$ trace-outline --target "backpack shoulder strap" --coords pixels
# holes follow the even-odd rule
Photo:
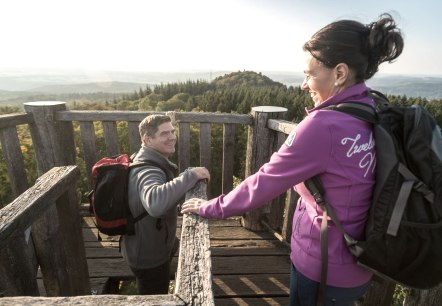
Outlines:
[[[326,290],[326,285],[328,265],[328,236],[327,232],[328,228],[328,215],[335,225],[344,236],[347,246],[354,255],[361,251],[357,244],[359,242],[348,235],[330,205],[324,199],[324,190],[320,177],[316,176],[304,181],[305,186],[309,191],[320,208],[323,210],[323,214],[321,223],[320,236],[321,267],[321,277],[318,292],[318,305],[322,305],[325,298]]]
[[[130,162],[129,169],[130,169],[147,166],[151,166],[159,168],[163,171],[166,175],[167,182],[172,180],[175,178],[170,176],[169,171],[168,171],[158,163],[151,160],[147,160],[142,162],[132,162],[134,157],[137,156],[135,152],[130,158],[131,164]],[[142,219],[149,214],[148,213],[145,209],[141,214],[136,217],[133,217],[133,222],[135,223]],[[157,229],[158,227],[159,226],[157,222]],[[162,219],[157,219],[160,220]]]
[[[146,161],[139,162],[135,162],[131,163],[129,167],[130,169],[147,166],[152,166],[161,169],[164,173],[165,171],[167,181],[170,181],[174,179],[175,178],[168,173],[170,172],[158,163],[154,161],[150,160],[146,160]]]
[[[333,110],[348,114],[356,118],[373,124],[377,122],[377,119],[376,110],[372,107],[368,105],[360,103],[354,102],[344,102],[332,108]]]

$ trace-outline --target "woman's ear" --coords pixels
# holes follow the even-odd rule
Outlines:
[[[339,63],[339,64],[335,66],[335,84],[339,85],[337,86],[345,84],[349,78],[349,68],[347,64],[343,63]]]

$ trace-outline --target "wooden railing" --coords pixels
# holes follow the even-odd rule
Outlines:
[[[11,203],[0,210],[0,289],[3,296],[25,295],[38,296],[39,292],[36,279],[38,267],[40,267],[44,284],[48,295],[66,296],[90,294],[89,279],[84,245],[81,231],[76,188],[76,182],[79,177],[79,172],[77,166],[66,166],[64,167],[55,167],[40,177],[36,184],[23,193]],[[48,213],[51,217],[51,224],[48,231],[42,228],[41,218]]]
[[[198,165],[190,165],[190,123],[199,123],[199,147],[200,165],[211,170],[211,125],[216,124],[223,124],[223,137],[222,180],[222,191],[227,192],[231,190],[233,185],[233,165],[234,151],[232,147],[235,141],[235,124],[248,125],[252,125],[252,117],[248,115],[232,114],[206,113],[195,113],[177,112],[176,118],[178,125],[178,166],[180,172],[189,167]],[[85,161],[86,165],[86,169],[91,169],[92,165],[96,162],[98,158],[95,144],[96,138],[94,127],[94,122],[101,122],[103,129],[106,148],[106,154],[110,156],[121,153],[118,141],[117,122],[123,121],[127,123],[127,131],[129,143],[129,152],[136,152],[140,147],[141,142],[138,129],[139,122],[152,112],[139,112],[129,111],[125,112],[105,111],[58,111],[55,115],[55,120],[59,122],[79,122],[81,134],[81,138]],[[91,180],[90,171],[87,171],[89,183]]]
[[[98,305],[131,305],[135,304],[152,305],[214,305],[211,268],[208,222],[198,216],[183,216],[180,253],[174,295],[139,296],[91,295],[85,250],[81,230],[81,223],[76,196],[76,182],[80,174],[76,166],[53,167],[39,178],[35,185],[28,189],[10,204],[0,210],[0,297],[0,305],[34,305],[38,304],[53,305],[89,304]],[[55,206],[52,216],[52,223],[56,225],[58,230],[46,233],[46,239],[37,243],[34,242],[34,234],[40,218]],[[206,183],[200,182],[186,194],[187,198],[197,197],[206,198]],[[46,292],[49,297],[36,297],[40,295],[37,283],[37,273],[40,266]]]
[[[28,188],[28,184],[19,141],[17,135],[17,126],[25,124],[29,126],[36,155],[38,174],[42,175],[57,166],[74,165],[77,156],[76,147],[82,147],[85,161],[85,173],[89,174],[91,167],[99,158],[95,144],[97,140],[94,123],[100,123],[103,128],[107,156],[119,153],[117,122],[127,121],[127,132],[130,151],[135,151],[141,145],[138,133],[138,123],[151,112],[67,111],[64,102],[25,103],[26,114],[17,114],[0,116],[0,139],[13,192],[16,197]],[[223,144],[222,189],[223,193],[230,191],[233,185],[233,148],[236,124],[248,125],[248,132],[246,166],[246,176],[255,173],[283,143],[290,132],[296,124],[284,121],[285,109],[272,107],[254,107],[250,115],[198,113],[177,113],[176,118],[179,126],[178,157],[179,169],[183,170],[191,166],[200,166],[190,164],[190,123],[199,123],[199,143],[200,165],[211,169],[211,140],[210,133],[212,124],[223,124]],[[262,208],[245,214],[242,219],[243,227],[252,230],[269,230],[280,240],[290,244],[291,223],[297,195],[291,189],[286,193]],[[174,305],[182,305],[182,300],[176,295],[180,292],[192,301],[211,301],[210,292],[210,262],[196,264],[191,261],[183,261],[180,265],[182,277],[200,267],[206,274],[198,276],[197,280],[202,283],[189,283],[178,275],[178,291],[174,296],[162,296]],[[58,210],[58,204],[51,206],[32,226],[32,235],[34,248],[26,247],[28,253],[35,248],[38,258],[50,258],[49,254],[44,254],[44,249],[53,250],[59,248],[55,243],[50,247],[39,247],[48,239],[47,234],[58,230],[52,222]],[[391,305],[395,284],[381,281],[375,282],[362,305]],[[196,234],[187,232],[188,237],[180,242],[184,245],[190,238],[189,246],[196,244],[202,247],[196,251],[184,246],[183,252],[190,252],[197,258],[208,258],[207,232],[203,232]],[[434,301],[434,291],[419,291],[409,289],[408,299],[418,301],[414,305],[428,305],[429,301]],[[200,228],[205,231],[207,227],[201,218],[194,216],[187,216],[183,219],[183,234],[187,234],[184,227]],[[10,245],[2,251],[2,258],[11,258],[8,254],[17,253],[27,245],[20,237],[18,247]],[[58,285],[47,288],[48,295],[68,295],[70,291]],[[0,268],[11,275],[17,267],[11,259],[6,259]],[[73,122],[79,122],[81,137],[81,146],[74,141]],[[30,264],[24,265],[28,276],[35,276],[35,260],[29,260]],[[25,229],[30,228],[28,224],[17,228],[17,235],[22,236]],[[66,267],[61,264],[54,267],[54,271],[63,271]],[[194,292],[205,291],[203,297],[195,297]],[[35,294],[35,287],[31,287],[25,294]],[[44,265],[49,266],[49,262],[40,264],[43,273]],[[192,294],[185,293],[185,288],[189,289]],[[40,184],[39,180],[31,189]],[[439,288],[435,288],[436,292],[442,292]],[[183,260],[191,257],[186,255]],[[125,303],[132,299],[128,297]]]

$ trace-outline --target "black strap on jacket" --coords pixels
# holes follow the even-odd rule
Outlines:
[[[327,231],[328,227],[328,216],[332,220],[335,225],[344,236],[347,246],[354,255],[356,255],[361,251],[357,244],[359,242],[346,233],[329,203],[324,200],[324,190],[321,182],[318,176],[315,176],[305,181],[304,184],[311,194],[318,205],[323,211],[323,215],[321,223],[320,238],[321,262],[321,275],[320,284],[317,297],[317,305],[321,306],[325,305],[327,273],[328,269],[328,235]]]

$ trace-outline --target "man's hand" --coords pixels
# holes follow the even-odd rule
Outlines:
[[[210,181],[210,174],[207,168],[203,167],[195,167],[190,170],[191,171],[195,172],[199,180],[208,179],[206,180]]]
[[[176,112],[174,111],[167,111],[165,115],[170,117],[171,119],[171,123],[174,125],[176,122]]]

